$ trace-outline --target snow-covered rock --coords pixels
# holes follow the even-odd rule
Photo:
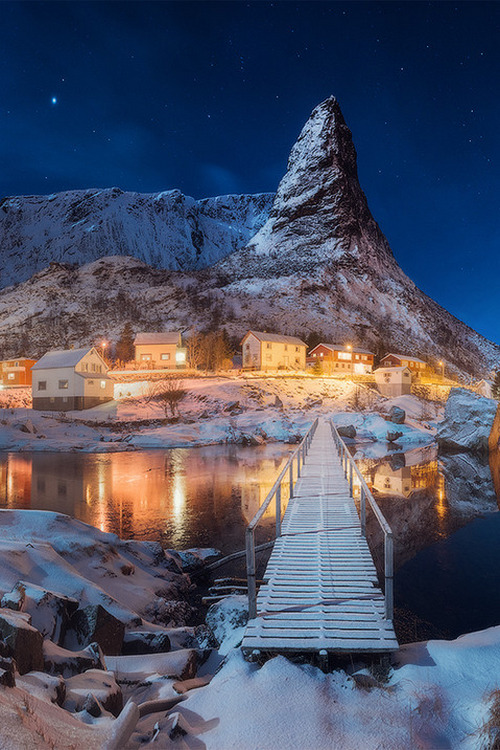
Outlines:
[[[76,611],[71,618],[64,642],[66,648],[85,647],[94,642],[98,643],[104,654],[120,654],[125,630],[124,624],[99,604],[97,605],[89,605]]]
[[[43,636],[49,638],[56,643],[60,643],[64,637],[70,616],[78,607],[78,600],[20,580],[11,592],[6,593],[2,598],[0,603],[2,607],[6,607],[18,611],[27,612],[31,617],[31,623]]]
[[[463,388],[456,388],[451,391],[445,406],[445,414],[443,422],[439,426],[436,437],[440,450],[452,452],[470,451],[479,453],[488,451],[489,445],[489,439],[498,408],[498,402]]]
[[[43,637],[31,624],[31,617],[26,613],[18,612],[7,609],[0,609],[0,636],[8,645],[9,651],[16,663],[16,667],[20,674],[35,670],[43,670]]]
[[[219,644],[219,652],[224,654],[229,652],[229,650],[235,647],[241,642],[248,619],[248,597],[240,595],[231,595],[211,605],[206,616],[206,623],[211,630],[216,640]]]
[[[77,712],[83,710],[89,694],[93,696],[105,710],[117,716],[123,707],[123,700],[121,688],[117,683],[112,672],[96,669],[92,669],[80,674],[76,675],[66,680],[66,694],[64,704],[65,709],[72,712]]]
[[[63,705],[66,695],[66,685],[64,679],[60,676],[48,674],[44,672],[32,671],[17,678],[16,683],[18,687],[42,700],[59,705]]]

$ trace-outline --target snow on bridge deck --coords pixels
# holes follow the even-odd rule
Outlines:
[[[379,587],[375,568],[349,488],[333,438],[330,425],[322,420],[315,431],[301,474],[295,485],[293,498],[289,502],[282,524],[282,535],[276,540],[257,599],[257,618],[249,620],[241,646],[245,653],[256,651],[278,653],[325,650],[330,653],[349,652],[389,652],[399,648],[391,620],[385,618],[384,597]]]

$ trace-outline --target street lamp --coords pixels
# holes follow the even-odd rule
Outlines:
[[[443,361],[439,361],[439,366],[441,367],[441,371],[442,379],[444,379],[444,363]]]
[[[101,342],[101,346],[102,354],[103,359],[105,359],[105,351],[108,343],[106,340],[102,340]]]
[[[351,354],[350,359],[351,364],[350,367],[351,373],[353,373],[353,364],[352,349],[352,345],[348,344],[347,343],[346,348],[350,353]]]

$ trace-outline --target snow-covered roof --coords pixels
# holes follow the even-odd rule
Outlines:
[[[246,333],[244,340],[249,334],[253,334],[259,341],[292,344],[306,346],[305,342],[297,337],[271,333],[254,331],[255,330],[251,330]]]
[[[56,350],[48,352],[41,357],[41,359],[36,362],[31,370],[73,367],[80,362],[83,357],[91,351],[93,347],[86,347],[86,348],[67,350]]]
[[[374,370],[373,372],[374,374],[378,373],[393,372],[399,372],[407,370],[410,372],[408,367],[406,366],[399,366],[395,367],[380,367]]]
[[[181,333],[173,331],[175,332],[143,332],[137,334],[134,340],[134,345],[178,345]]]
[[[374,353],[368,350],[355,347],[351,347],[349,350],[346,345],[340,344],[330,344],[321,342],[314,347],[310,350],[310,354],[316,349],[320,346],[322,346],[332,351],[352,351],[353,353],[357,353],[366,354],[374,356]]]
[[[425,364],[427,364],[426,362],[412,355],[407,355],[392,353],[387,353],[382,359],[382,361],[388,357],[391,356],[400,359],[408,360]]]

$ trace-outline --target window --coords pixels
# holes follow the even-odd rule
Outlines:
[[[312,353],[314,354],[311,356],[316,357],[316,353]]]
[[[106,382],[105,380],[101,380],[100,383],[100,387],[101,389],[105,389],[106,387]]]
[[[349,360],[351,359],[351,353],[349,352],[338,351],[338,359]]]
[[[45,381],[39,381],[38,384],[38,391],[45,391],[47,387],[47,382]]]
[[[248,343],[245,345],[246,351],[249,351],[250,349],[250,344]]]
[[[14,380],[15,378],[15,373],[8,373],[8,380]]]
[[[145,353],[141,355],[141,361],[149,361],[152,359],[152,355],[149,353],[147,354]]]
[[[68,380],[59,380],[58,383],[58,388],[61,389],[68,389]]]
[[[271,361],[272,359],[272,355],[270,354],[266,354],[266,361]]]
[[[360,359],[360,355],[356,354],[355,357],[356,360],[359,360]]]
[[[295,359],[295,363],[298,364],[300,364],[300,358],[296,357]]]
[[[286,343],[284,346],[284,351],[288,351],[288,347]]]
[[[170,353],[162,353],[160,356],[162,361],[170,360]]]
[[[324,353],[322,352],[320,352],[320,357],[323,357],[324,355]]]
[[[299,352],[299,348],[297,345],[295,348],[296,353],[297,352]]]
[[[19,363],[17,360],[15,363],[15,367],[19,367]]]
[[[267,343],[266,346],[267,349],[271,349],[272,346],[271,343]]]

